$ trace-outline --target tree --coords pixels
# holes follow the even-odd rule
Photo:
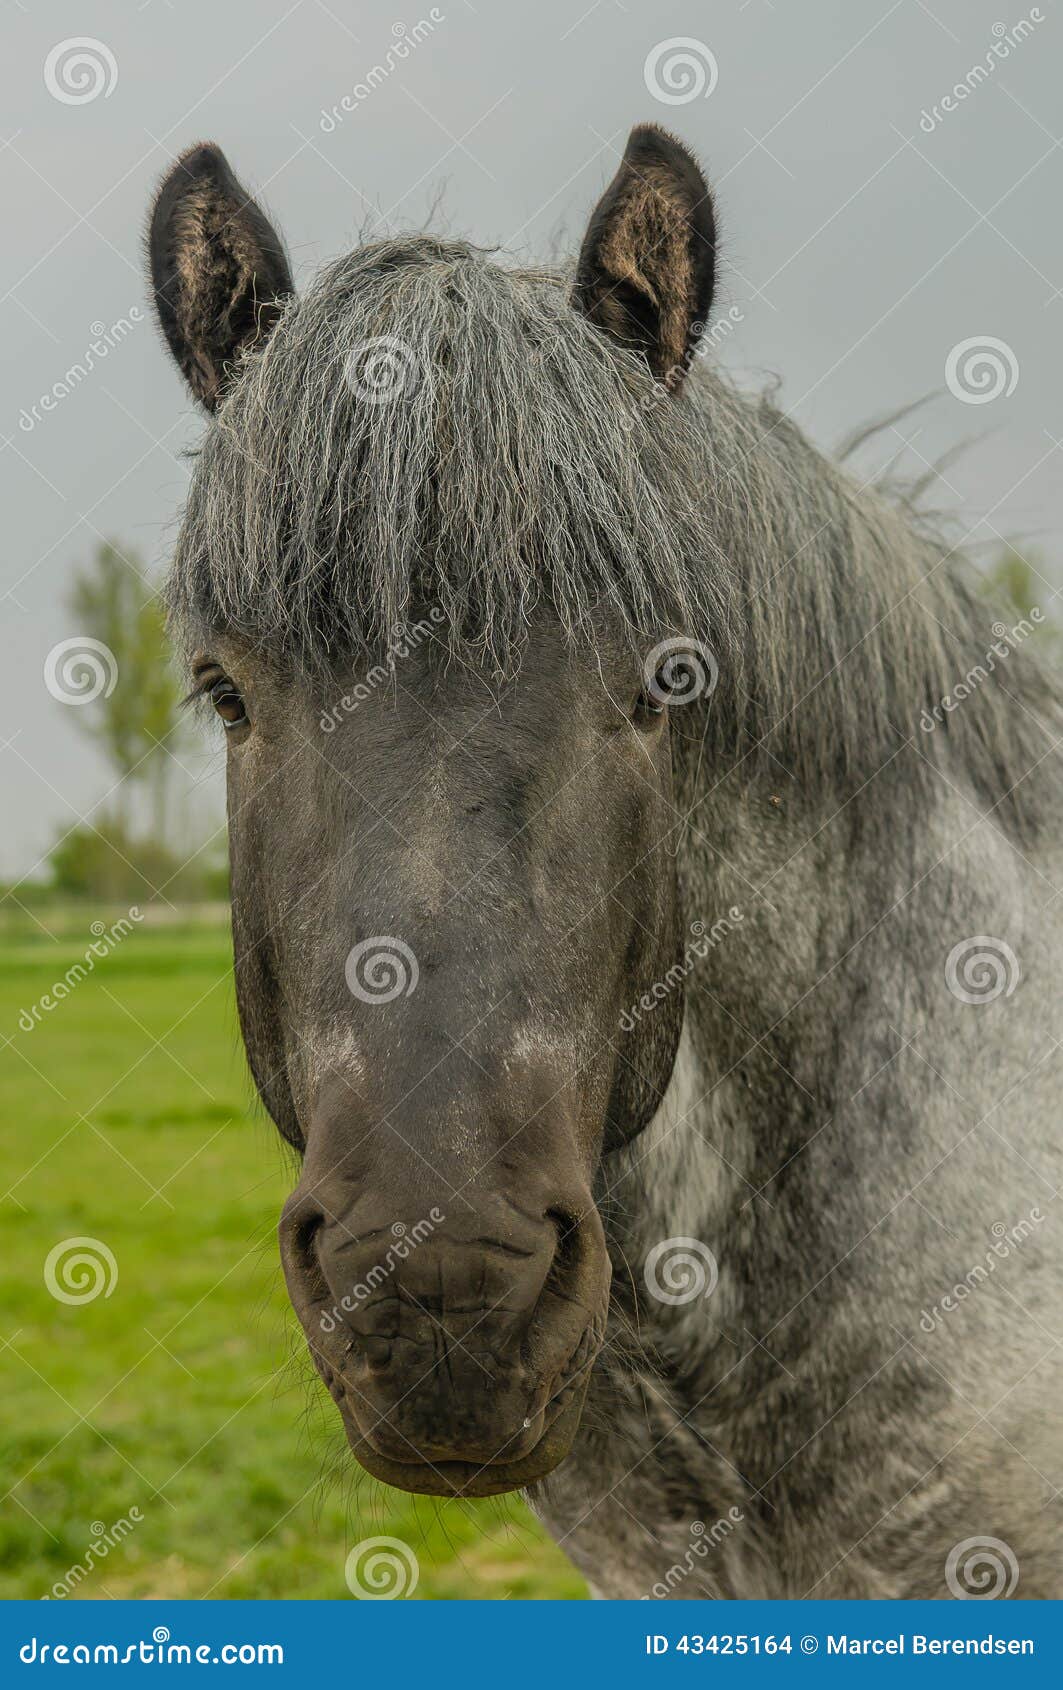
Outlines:
[[[1038,589],[1043,594],[1045,590],[1038,582],[1030,562],[1012,546],[1007,546],[988,571],[990,584],[995,593],[1025,616],[1038,605]]]
[[[102,694],[86,709],[73,713],[80,726],[101,744],[119,777],[119,814],[127,820],[129,788],[139,783],[150,793],[153,835],[160,845],[167,842],[169,780],[173,767],[164,745],[172,741],[179,719],[179,692],[168,661],[163,612],[158,597],[142,573],[140,561],[108,540],[99,545],[92,563],[77,574],[68,601],[79,631],[103,643],[113,655],[117,679],[109,695]]]
[[[1056,616],[1052,590],[1046,578],[1046,571],[1036,553],[1029,559],[1011,545],[1007,545],[986,572],[986,593],[1001,606],[1013,608],[1021,618],[1029,619],[1032,611],[1039,610],[1044,619],[1036,624],[1037,645],[1043,658],[1054,663],[1060,660],[1061,630]]]

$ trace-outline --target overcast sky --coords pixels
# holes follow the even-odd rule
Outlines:
[[[719,356],[752,385],[778,374],[782,402],[817,441],[831,446],[862,421],[934,391],[938,399],[903,426],[913,473],[959,439],[983,436],[952,471],[944,495],[975,540],[1034,535],[1051,588],[1063,582],[1063,407],[1063,156],[1059,92],[1063,37],[1058,0],[804,0],[719,0],[716,4],[626,0],[442,0],[438,7],[315,0],[75,0],[44,5],[5,0],[0,184],[3,200],[4,383],[0,485],[5,519],[1,752],[4,796],[0,875],[31,873],[54,835],[95,810],[108,788],[108,771],[41,679],[48,652],[79,632],[64,603],[72,571],[106,534],[135,549],[153,572],[163,570],[188,477],[181,455],[203,428],[149,321],[139,243],[153,184],[175,154],[196,138],[215,138],[285,234],[299,280],[357,241],[363,227],[444,227],[532,260],[574,244],[634,121],[664,121],[697,151],[716,190],[723,230],[720,306],[738,326]],[[216,741],[184,759],[201,784],[184,826],[200,827],[221,802]],[[47,410],[40,403],[102,333],[114,346]],[[989,339],[992,366],[953,349]]]

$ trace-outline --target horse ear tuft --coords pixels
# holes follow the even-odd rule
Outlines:
[[[222,400],[240,354],[266,337],[282,310],[285,296],[292,292],[291,274],[281,241],[264,214],[237,181],[219,147],[201,142],[180,156],[160,185],[151,214],[147,240],[150,275],[159,321],[172,352],[195,397],[212,412]]]
[[[592,214],[578,260],[574,292],[574,305],[619,343],[643,352],[654,375],[676,391],[689,365],[711,304],[715,273],[716,226],[712,196],[696,161],[678,140],[656,125],[640,125],[632,130],[619,169]]]

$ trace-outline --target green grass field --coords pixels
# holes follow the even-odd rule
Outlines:
[[[389,1534],[411,1546],[420,1566],[417,1598],[581,1597],[584,1583],[520,1505],[512,1500],[445,1504],[386,1490],[349,1463],[332,1403],[311,1381],[280,1276],[274,1228],[292,1177],[270,1123],[253,1107],[237,1031],[226,929],[218,926],[137,927],[28,1032],[18,1021],[86,950],[91,915],[40,914],[59,942],[22,919],[0,935],[4,958],[0,990],[0,1091],[4,1247],[0,1259],[0,1494],[0,1596],[41,1597],[97,1544],[93,1568],[71,1591],[79,1597],[345,1598],[347,1553],[366,1538]],[[117,1271],[111,1292],[74,1305],[57,1300],[44,1283],[48,1252],[73,1237],[96,1240],[112,1253]],[[117,1540],[101,1557],[104,1533]]]

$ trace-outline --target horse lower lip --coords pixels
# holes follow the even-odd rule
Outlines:
[[[375,1455],[402,1465],[422,1461],[429,1464],[466,1466],[472,1469],[487,1469],[525,1459],[533,1453],[542,1436],[543,1428],[540,1417],[536,1416],[526,1427],[510,1438],[502,1449],[487,1443],[480,1446],[472,1439],[467,1446],[456,1448],[441,1439],[437,1444],[427,1440],[414,1445],[399,1433],[393,1433],[387,1422],[379,1423],[367,1432],[360,1432],[361,1443]]]
[[[550,1417],[529,1450],[506,1460],[461,1460],[460,1456],[418,1458],[416,1450],[407,1450],[408,1460],[398,1460],[372,1446],[348,1408],[344,1416],[347,1443],[367,1474],[401,1491],[410,1491],[419,1496],[501,1496],[508,1491],[520,1491],[546,1477],[568,1454],[580,1422],[586,1390],[586,1375],[574,1391],[567,1391],[558,1414]]]
[[[390,1486],[414,1494],[448,1497],[501,1495],[520,1490],[546,1475],[556,1463],[539,1464],[528,1461],[518,1467],[482,1468],[470,1463],[446,1462],[400,1464],[387,1461],[367,1459],[359,1454],[359,1462],[369,1475]]]
[[[348,1439],[355,1457],[370,1476],[399,1489],[416,1494],[443,1496],[486,1496],[521,1490],[546,1477],[568,1454],[577,1429],[582,1408],[583,1391],[573,1401],[568,1403],[528,1453],[517,1460],[485,1464],[460,1460],[396,1461],[376,1453],[351,1421],[347,1422]]]
[[[588,1354],[597,1350],[597,1340],[590,1326],[565,1368],[538,1408],[529,1405],[524,1423],[514,1431],[479,1442],[471,1428],[464,1441],[451,1445],[444,1436],[407,1435],[392,1425],[386,1409],[374,1410],[365,1394],[338,1374],[327,1371],[326,1382],[344,1421],[349,1441],[358,1457],[399,1467],[464,1470],[489,1475],[493,1469],[509,1469],[532,1459],[543,1443],[552,1442],[557,1428],[567,1425],[574,1408],[573,1433],[578,1421],[589,1379]]]

